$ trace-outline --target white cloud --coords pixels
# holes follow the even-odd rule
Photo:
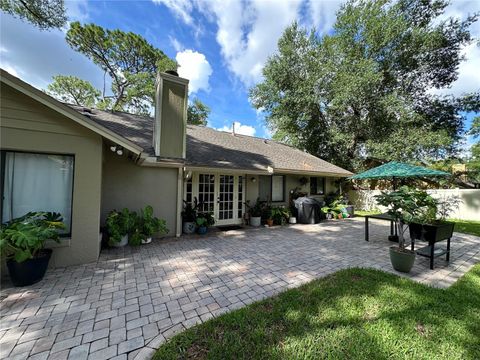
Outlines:
[[[193,9],[193,2],[189,0],[151,0],[157,4],[161,4],[167,7],[179,18],[185,23],[189,25],[193,23],[193,19],[191,13]]]
[[[201,28],[201,23],[196,24],[192,14],[194,9],[202,13],[211,21],[215,22],[218,28],[216,35],[217,41],[221,48],[222,55],[230,71],[238,77],[247,87],[261,80],[263,66],[268,57],[273,54],[276,49],[278,39],[286,27],[297,18],[300,10],[301,0],[280,1],[276,0],[252,0],[248,2],[236,1],[214,0],[210,1],[202,0],[187,1],[161,0],[152,0],[166,6],[178,17],[195,29]]]
[[[340,7],[341,4],[345,2],[344,0],[330,0],[326,1],[318,0],[309,0],[307,7],[309,11],[311,24],[310,25],[314,26],[320,34],[324,34],[331,30],[336,20],[336,13]]]
[[[189,93],[194,93],[200,90],[209,91],[209,79],[212,73],[212,69],[204,54],[189,49],[177,53],[176,60],[179,65],[178,72],[180,76],[189,79]]]
[[[184,50],[184,47],[182,43],[172,36],[169,36],[170,43],[171,43],[176,52],[180,52]]]
[[[217,130],[229,132],[232,132],[233,124],[235,127],[235,133],[238,134],[246,135],[251,136],[255,136],[256,130],[253,126],[245,125],[244,125],[239,122],[233,122],[232,126],[223,126],[222,128],[218,128]]]

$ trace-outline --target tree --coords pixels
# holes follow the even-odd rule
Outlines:
[[[187,123],[189,124],[206,126],[208,121],[208,117],[210,113],[210,108],[199,100],[200,99],[196,98],[188,105],[187,114]]]
[[[480,138],[480,116],[475,116],[477,117],[474,117],[472,122],[471,127],[469,131],[469,135],[473,136],[475,138]]]
[[[0,9],[5,12],[21,19],[28,21],[42,30],[46,30],[54,28],[60,28],[66,24],[67,18],[63,0],[0,0]]]
[[[47,86],[48,94],[61,101],[87,107],[94,107],[100,99],[101,95],[100,91],[94,88],[89,82],[73,76],[68,76],[58,75],[53,77],[53,82]]]
[[[310,31],[301,28],[295,23],[286,29],[278,43],[278,52],[268,60],[263,70],[264,80],[249,91],[254,107],[265,110],[267,124],[274,132],[274,137],[352,170],[360,170],[366,157],[376,157],[390,160],[411,161],[426,158],[439,158],[456,152],[463,128],[463,121],[460,111],[466,108],[480,110],[480,102],[475,94],[467,99],[435,96],[431,90],[448,87],[458,76],[458,65],[463,60],[461,48],[472,41],[468,27],[478,18],[475,14],[462,21],[456,19],[438,20],[447,5],[447,1],[398,0],[350,1],[339,10],[332,34],[319,37],[314,28]]]
[[[140,35],[130,32],[124,32],[120,30],[107,30],[94,24],[87,24],[82,26],[79,22],[72,22],[66,36],[67,43],[75,50],[85,55],[98,65],[109,75],[112,80],[111,90],[114,95],[108,96],[103,91],[103,97],[111,99],[111,110],[133,112],[139,114],[149,114],[154,103],[155,87],[155,79],[158,71],[176,69],[176,63],[170,59],[160,50],[151,45]]]

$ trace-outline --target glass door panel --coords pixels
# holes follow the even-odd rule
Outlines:
[[[219,182],[218,205],[218,220],[228,220],[234,218],[234,194],[235,190],[234,183],[235,177],[232,175],[219,175]]]
[[[199,212],[205,212],[214,213],[215,207],[215,175],[211,174],[199,174],[198,187],[198,192]]]

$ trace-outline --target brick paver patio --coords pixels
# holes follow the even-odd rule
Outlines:
[[[27,288],[6,288],[1,291],[0,330],[1,358],[29,359],[138,359],[149,358],[165,339],[184,329],[223,313],[229,311],[347,267],[370,267],[393,272],[388,258],[388,223],[372,220],[370,227],[370,242],[364,242],[362,218],[318,224],[266,229],[262,228],[211,234],[205,237],[190,237],[157,241],[151,244],[137,248],[115,249],[103,252],[98,262],[80,266],[49,270],[43,282]],[[450,264],[437,258],[435,271],[429,270],[427,260],[418,257],[412,273],[406,276],[418,281],[440,287],[449,286],[480,260],[480,238],[461,234],[454,234]]]

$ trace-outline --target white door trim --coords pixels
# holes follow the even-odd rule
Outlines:
[[[210,171],[206,171],[202,172],[192,172],[192,202],[195,197],[200,201],[199,196],[199,175],[201,174],[214,175],[214,209],[213,214],[217,225],[221,226],[224,225],[231,225],[242,224],[245,207],[244,203],[245,199],[246,190],[245,188],[246,178],[245,174],[217,171],[216,172]],[[219,220],[219,206],[220,184],[220,175],[230,176],[234,176],[233,199],[233,204],[232,208],[233,214],[233,219],[227,219]],[[242,176],[242,183],[243,199],[241,204],[239,204],[239,179]],[[187,186],[184,186],[184,199],[188,197],[186,192]],[[239,205],[241,212],[239,217]]]

